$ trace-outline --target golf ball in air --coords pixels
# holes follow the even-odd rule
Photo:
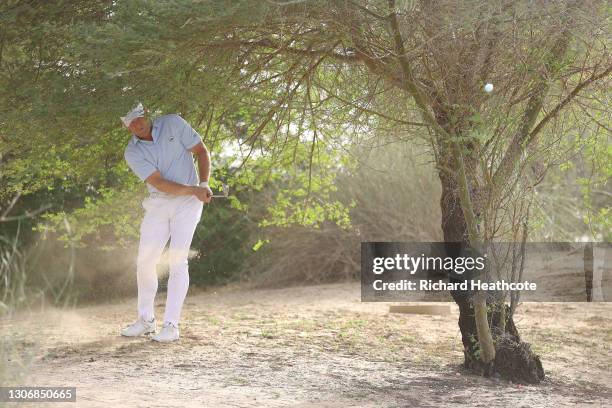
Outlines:
[[[487,83],[484,87],[485,92],[489,93],[493,91],[493,84],[489,83]]]

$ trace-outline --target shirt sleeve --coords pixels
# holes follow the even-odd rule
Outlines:
[[[202,141],[201,137],[198,132],[194,130],[190,124],[178,115],[176,115],[177,135],[183,147],[187,150],[192,148]]]
[[[125,160],[132,171],[144,182],[150,175],[154,173],[157,169],[154,165],[145,158],[141,156],[136,153],[132,152],[126,150],[124,156]]]

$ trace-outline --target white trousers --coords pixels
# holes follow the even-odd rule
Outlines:
[[[154,303],[158,285],[156,266],[169,238],[170,240],[168,252],[169,273],[164,321],[168,321],[178,326],[183,303],[187,293],[189,284],[188,263],[189,251],[194,232],[202,214],[203,204],[196,196],[171,196],[169,197],[148,197],[142,203],[145,213],[140,229],[140,238],[137,262],[138,315],[150,321],[154,316]]]

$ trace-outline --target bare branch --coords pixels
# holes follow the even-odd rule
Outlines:
[[[19,191],[12,199],[8,206],[5,210],[0,217],[0,221],[1,220],[7,219],[6,218],[12,209],[15,205],[19,198],[20,198],[21,194]]]
[[[539,82],[536,85],[527,103],[527,106],[524,112],[520,127],[509,144],[498,168],[493,177],[493,186],[503,185],[503,181],[508,178],[511,170],[523,152],[527,147],[526,142],[529,137],[530,132],[542,109],[547,92],[550,86],[548,77],[554,70],[554,66],[564,59],[569,45],[570,39],[569,31],[566,29],[561,32],[559,37],[551,49],[549,56],[544,63],[546,74],[542,75]]]
[[[395,0],[389,0],[389,7],[391,11],[389,18],[397,55],[402,71],[402,80],[403,86],[413,98],[420,109],[425,121],[432,125],[441,136],[444,135],[448,136],[447,132],[440,126],[431,112],[425,96],[421,93],[417,86],[408,60],[406,56],[406,52],[400,30],[395,9]]]
[[[274,41],[267,38],[255,41],[231,40],[213,43],[207,43],[204,47],[217,48],[223,48],[258,47],[272,49],[279,54],[290,54],[304,56],[326,56],[340,61],[353,63],[358,62],[358,58],[354,55],[348,54],[342,54],[337,52],[333,52],[327,49],[322,50],[304,49],[292,47],[286,47],[283,43]]]
[[[335,94],[324,86],[319,83],[316,85],[334,98],[338,99],[340,101],[356,108],[363,112],[369,113],[383,118],[388,120],[407,125],[412,126],[429,126],[427,123],[408,121],[397,118],[392,117],[381,112],[372,110],[359,105],[347,99]]]
[[[540,121],[529,134],[528,143],[532,143],[536,136],[549,121],[553,118],[570,102],[578,95],[581,90],[600,79],[607,77],[612,71],[612,65],[599,74],[593,75],[586,80],[580,83]]]

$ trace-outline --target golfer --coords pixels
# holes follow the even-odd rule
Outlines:
[[[203,211],[203,203],[209,203],[213,195],[208,183],[210,172],[210,156],[198,133],[179,115],[171,114],[152,119],[146,113],[141,103],[120,119],[132,134],[124,154],[127,164],[136,175],[147,184],[149,195],[142,203],[145,213],[140,228],[140,239],[137,259],[138,319],[121,331],[122,336],[138,336],[156,332],[156,322],[154,314],[154,301],[158,285],[156,266],[169,238],[169,274],[164,322],[160,331],[151,337],[154,341],[165,342],[179,340],[179,322],[182,306],[188,290],[189,281],[188,268],[188,254],[192,238]],[[192,154],[197,156],[200,183],[196,172]]]

